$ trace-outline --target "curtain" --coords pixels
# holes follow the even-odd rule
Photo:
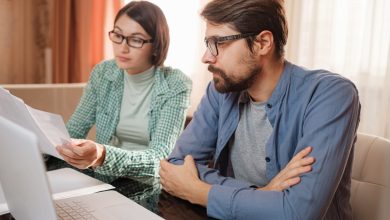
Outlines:
[[[160,7],[166,16],[170,31],[170,46],[167,58],[165,64],[181,70],[187,75],[190,76],[193,82],[188,115],[192,115],[196,109],[206,89],[208,82],[212,79],[212,75],[207,70],[207,65],[201,63],[201,58],[206,48],[203,41],[205,30],[205,23],[199,15],[202,8],[206,5],[209,0],[186,1],[180,0],[172,0],[168,1],[164,0],[149,0]],[[177,10],[178,7],[182,10]]]
[[[46,66],[46,50],[49,46],[50,41],[49,34],[50,0],[11,0],[0,0],[0,84],[29,83],[41,83],[45,82]]]
[[[385,137],[390,139],[390,86],[390,33],[390,1],[386,0],[288,0],[286,5],[289,27],[289,38],[286,53],[287,59],[299,65],[314,69],[320,68],[329,70],[340,74],[352,80],[358,88],[362,109],[359,131]]]
[[[119,6],[119,0],[55,0],[53,8],[53,24],[52,49],[53,53],[52,62],[53,67],[52,82],[57,83],[63,83],[86,82],[94,65],[100,62],[104,57],[104,39],[105,35],[104,31],[106,8],[117,10]]]

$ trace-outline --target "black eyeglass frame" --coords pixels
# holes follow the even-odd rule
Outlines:
[[[153,39],[146,40],[138,37],[126,36],[123,35],[118,33],[113,30],[108,32],[109,38],[112,42],[118,44],[122,44],[124,39],[126,41],[126,45],[130,46],[128,47],[138,48],[142,48],[145,43],[153,43]],[[141,41],[142,42],[140,46],[135,46],[128,42],[131,42],[130,39],[137,39]],[[112,40],[111,34],[115,34],[121,37],[121,40],[117,42],[113,40]]]
[[[215,36],[207,37],[204,38],[204,43],[205,41],[206,46],[210,52],[214,57],[218,56],[219,53],[218,48],[218,43],[224,42],[227,41],[237,40],[257,35],[256,33],[242,33],[244,34],[240,34],[225,36],[219,37]],[[214,46],[215,50],[215,52],[213,52],[212,46]],[[214,45],[211,44],[214,43]]]

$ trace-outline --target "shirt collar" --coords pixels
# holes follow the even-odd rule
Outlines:
[[[290,84],[291,78],[291,73],[293,69],[293,65],[289,62],[286,59],[284,62],[284,69],[280,78],[280,79],[271,96],[266,105],[271,107],[273,106],[282,99],[284,95],[286,90]]]
[[[249,94],[248,94],[247,90],[243,91],[242,91],[239,96],[238,101],[239,104],[245,104],[249,102],[250,100]]]

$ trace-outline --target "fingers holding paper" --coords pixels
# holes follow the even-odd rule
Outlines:
[[[68,144],[56,147],[57,150],[66,162],[75,167],[81,169],[86,169],[90,167],[96,168],[98,166],[102,165],[104,161],[105,155],[105,147],[102,145],[89,140],[72,139],[72,142]]]

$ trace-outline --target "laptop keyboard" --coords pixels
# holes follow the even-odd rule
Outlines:
[[[90,213],[94,210],[89,210],[87,205],[84,204],[80,201],[57,201],[56,200],[55,205],[57,216],[59,220],[98,220]]]

